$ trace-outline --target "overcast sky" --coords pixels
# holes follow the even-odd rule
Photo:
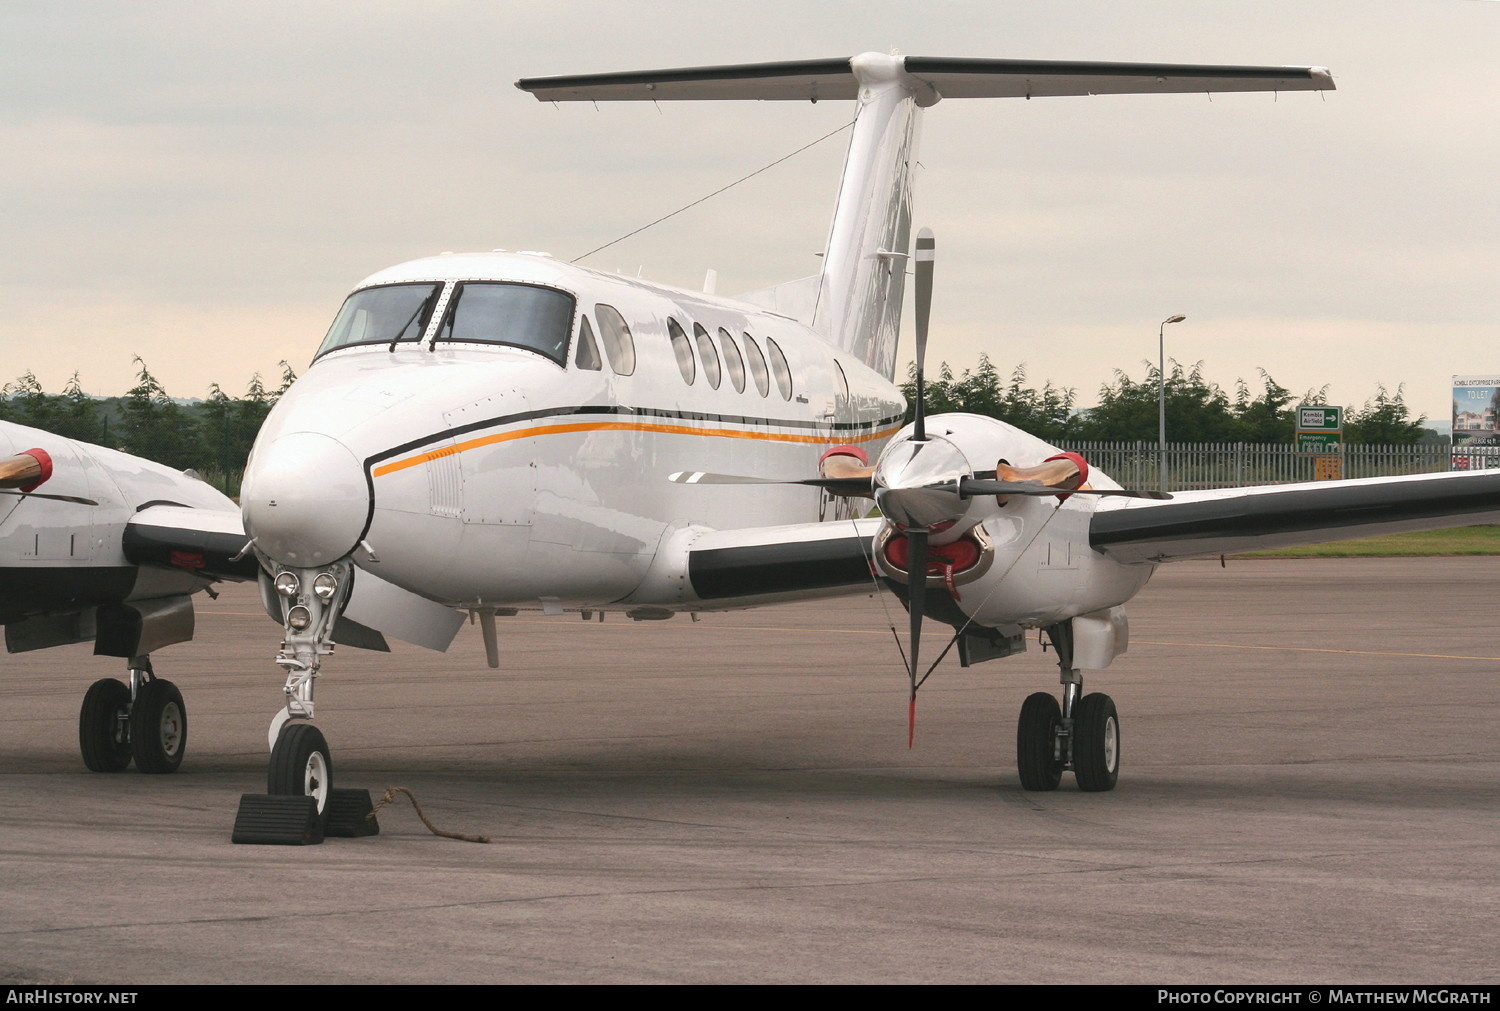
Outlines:
[[[301,371],[349,288],[380,267],[444,250],[539,249],[571,259],[771,162],[849,120],[848,103],[542,104],[512,87],[518,77],[856,55],[869,49],[932,56],[1329,66],[1339,88],[1330,94],[1114,97],[943,101],[924,116],[915,221],[936,231],[939,250],[931,358],[964,369],[985,351],[1004,371],[1023,363],[1032,380],[1076,388],[1085,407],[1118,367],[1140,379],[1165,316],[1189,317],[1166,330],[1169,353],[1228,389],[1265,371],[1296,392],[1328,384],[1331,403],[1359,405],[1383,382],[1435,420],[1449,416],[1449,375],[1500,372],[1500,3],[1483,0],[985,0],[981,2],[476,2],[154,2],[7,0],[0,7],[0,353],[0,382],[31,370],[55,393],[76,370],[89,393],[123,393],[139,354],[175,396],[203,396],[214,381],[239,394],[254,372],[274,377],[283,358]],[[848,134],[841,134],[741,186],[584,262],[696,288],[711,267],[728,294],[815,272]]]

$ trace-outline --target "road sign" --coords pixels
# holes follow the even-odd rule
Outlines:
[[[1297,451],[1299,455],[1323,455],[1339,452],[1341,444],[1341,433],[1335,432],[1298,432],[1296,439]]]
[[[1297,425],[1295,439],[1298,454],[1322,456],[1339,452],[1341,448],[1343,408],[1326,406],[1311,407],[1301,406],[1296,409]]]
[[[1342,407],[1324,407],[1298,407],[1297,412],[1297,432],[1342,432]]]

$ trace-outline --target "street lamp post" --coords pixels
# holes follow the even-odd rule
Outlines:
[[[1159,491],[1166,493],[1166,419],[1165,406],[1164,331],[1165,325],[1179,323],[1187,318],[1182,315],[1173,315],[1162,321],[1159,327],[1159,453],[1158,457],[1159,477]]]

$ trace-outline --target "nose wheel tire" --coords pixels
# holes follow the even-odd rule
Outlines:
[[[185,750],[187,731],[187,719],[182,694],[171,681],[156,679],[142,685],[131,708],[130,725],[130,745],[137,769],[144,773],[172,773],[180,766]]]
[[[311,796],[315,799],[319,815],[326,818],[328,802],[332,789],[332,765],[328,746],[324,737],[318,728],[308,723],[299,721],[287,724],[281,731],[271,755],[267,781],[267,794]]]
[[[1074,710],[1073,764],[1077,783],[1080,790],[1088,792],[1102,792],[1114,789],[1118,777],[1120,754],[1120,738],[1119,721],[1115,704],[1111,697],[1102,693],[1091,693],[1079,700]]]
[[[126,684],[111,678],[104,678],[91,685],[84,697],[79,716],[79,745],[86,768],[96,772],[120,772],[127,768],[132,758],[128,724],[130,709],[130,693]]]
[[[1057,789],[1061,779],[1063,763],[1057,756],[1057,731],[1061,721],[1061,709],[1055,697],[1044,691],[1027,696],[1021,711],[1017,734],[1017,762],[1022,788],[1029,791],[1048,791]]]

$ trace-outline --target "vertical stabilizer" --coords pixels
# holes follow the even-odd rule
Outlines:
[[[526,79],[516,85],[544,101],[801,100],[856,100],[858,107],[823,265],[809,313],[809,278],[756,293],[755,301],[799,317],[883,375],[893,378],[897,336],[909,251],[911,212],[911,170],[916,158],[919,112],[944,98],[1023,98],[1100,95],[1329,90],[1335,86],[1325,67],[1243,66],[913,57],[868,53],[848,59],[827,59]]]
[[[940,100],[935,88],[906,74],[902,57],[868,53],[849,61],[858,84],[858,108],[824,260],[812,326],[887,378],[893,377],[905,279],[909,258],[912,200],[911,170],[916,158],[920,109]]]

